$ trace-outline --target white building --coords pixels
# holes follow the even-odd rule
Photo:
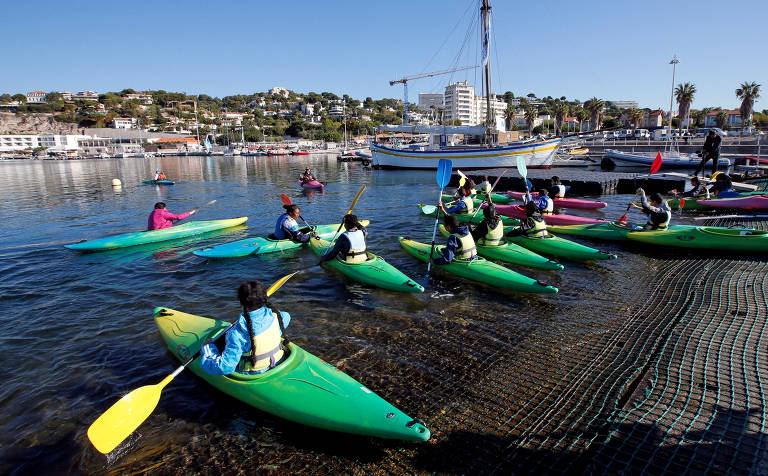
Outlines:
[[[494,121],[497,131],[503,132],[506,131],[506,123],[504,115],[507,108],[507,104],[505,101],[499,100],[497,96],[491,96],[491,109],[494,117]],[[486,124],[485,123],[487,116],[487,102],[486,97],[475,97],[475,107],[476,121],[474,125]]]
[[[95,91],[89,90],[85,90],[87,91],[82,91],[72,95],[71,98],[74,100],[81,100],[98,101],[98,95]]]
[[[624,101],[608,101],[611,103],[621,110],[635,108],[639,108],[639,103],[636,101],[622,100]]]
[[[315,109],[313,104],[302,104],[301,107],[301,113],[304,115],[310,115],[308,116],[314,115]]]
[[[113,119],[113,128],[118,129],[133,129],[137,128],[137,122],[136,118],[117,118],[117,117]]]
[[[418,107],[423,111],[429,110],[431,106],[438,107],[442,107],[444,103],[443,94],[421,93],[420,92],[419,97]]]
[[[475,91],[473,86],[462,80],[461,82],[450,84],[445,88],[444,100],[445,112],[445,120],[450,121],[456,120],[461,121],[462,125],[476,125],[476,112],[474,104]]]
[[[27,104],[35,104],[46,103],[45,99],[46,93],[43,91],[29,91],[26,96]]]
[[[79,139],[87,138],[91,136],[74,135],[0,135],[0,152],[30,150],[41,147],[47,148],[51,152],[77,151]]]
[[[329,107],[328,115],[336,117],[342,117],[344,114],[344,106],[340,104],[334,104]]]
[[[144,105],[153,105],[153,100],[151,95],[146,93],[132,93],[125,96],[125,100],[136,100],[140,101]]]
[[[276,86],[269,90],[268,93],[270,95],[279,95],[287,98],[289,96],[289,92],[286,88],[278,87]]]

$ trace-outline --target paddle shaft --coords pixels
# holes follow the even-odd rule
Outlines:
[[[439,205],[436,210],[436,217],[431,243],[431,248],[428,261],[428,266],[427,273],[429,276],[432,261],[432,257],[435,247],[436,233],[439,221],[440,213],[441,209]],[[442,195],[443,189],[441,189],[440,192],[438,203],[440,203],[442,199]]]
[[[490,190],[486,195],[486,198],[489,203],[492,203],[492,199],[491,196],[495,188],[498,184],[501,178],[506,174],[507,170],[506,168],[497,178],[494,183]],[[479,205],[477,211],[476,209],[470,220],[470,224],[471,224],[477,214],[480,210],[480,206]]]

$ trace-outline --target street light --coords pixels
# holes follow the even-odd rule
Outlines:
[[[670,135],[672,135],[672,113],[673,107],[674,91],[675,73],[676,65],[679,64],[679,60],[677,58],[675,54],[672,60],[668,63],[673,65],[672,83],[672,87],[670,101],[669,125],[670,131]]]

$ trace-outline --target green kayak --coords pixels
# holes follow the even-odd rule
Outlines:
[[[366,262],[351,264],[335,258],[325,262],[327,266],[340,272],[351,279],[373,286],[395,291],[420,293],[424,291],[424,288],[378,256],[372,253],[367,253],[368,258]],[[310,239],[310,247],[317,256],[322,256],[331,243],[321,239]]]
[[[103,251],[151,243],[159,242],[188,237],[226,228],[237,226],[246,222],[247,217],[240,217],[231,219],[200,221],[194,221],[164,229],[123,234],[111,237],[88,241],[84,241],[66,246],[67,248],[79,251]]]
[[[277,367],[262,374],[250,375],[235,373],[223,376],[210,374],[202,369],[200,356],[187,366],[192,372],[217,389],[243,402],[268,413],[305,425],[335,431],[384,438],[412,441],[427,441],[431,435],[428,429],[337,368],[306,351],[294,343],[290,343],[288,355]],[[228,323],[164,308],[155,308],[154,315],[156,324],[171,353],[179,360],[183,362],[198,351],[206,339],[215,336],[228,327]]]
[[[298,249],[306,244],[295,242],[289,239],[277,240],[271,235],[265,237],[261,237],[249,238],[219,245],[194,251],[194,254],[206,258],[234,258],[248,256],[254,254],[263,254]],[[315,230],[322,238],[327,239],[333,238],[334,234],[339,227],[339,224],[329,224],[315,227]],[[304,233],[308,233],[310,228],[306,227],[300,230]],[[368,220],[361,220],[361,224],[367,226],[369,222]]]
[[[472,214],[461,214],[455,215],[460,222],[468,223],[471,219],[473,224],[477,224],[481,223],[483,219],[482,211],[478,213],[472,219]],[[435,205],[419,204],[419,208],[421,209],[422,213],[428,216],[435,216],[437,208]],[[520,220],[510,217],[502,216],[503,224],[511,226],[519,224]],[[441,218],[445,216],[441,212]]]
[[[563,265],[551,259],[546,258],[536,253],[514,243],[508,242],[497,246],[490,246],[476,245],[478,254],[487,259],[491,259],[533,268],[547,270],[560,270],[564,269]],[[441,234],[446,237],[451,234],[441,224],[439,228]]]
[[[564,239],[551,234],[547,237],[541,238],[536,238],[525,236],[507,236],[507,241],[518,244],[530,250],[555,257],[578,261],[588,261],[617,259],[616,255]]]
[[[634,241],[661,246],[706,249],[721,251],[731,250],[733,251],[768,252],[768,231],[749,229],[742,229],[718,227],[702,227],[691,226],[684,228],[674,228],[665,230],[640,231],[628,233],[627,238]]]
[[[559,234],[578,236],[589,238],[617,241],[624,241],[628,239],[627,235],[632,231],[636,231],[641,230],[643,225],[635,223],[626,226],[618,225],[617,222],[604,222],[606,223],[588,224],[586,225],[548,226],[548,231]],[[669,230],[683,230],[696,227],[692,225],[670,225]]]
[[[711,207],[697,203],[696,198],[685,198],[683,201],[683,210],[711,210]],[[676,210],[680,209],[680,199],[674,198],[676,199],[668,199],[667,202],[672,210]]]
[[[434,265],[435,269],[439,269],[472,280],[487,284],[491,286],[520,292],[550,294],[559,292],[556,287],[550,286],[506,268],[483,258],[479,258],[471,261],[457,260],[445,265]],[[400,236],[398,239],[402,248],[409,254],[427,263],[431,245],[414,241]],[[442,256],[442,245],[435,247],[432,257],[437,258]]]

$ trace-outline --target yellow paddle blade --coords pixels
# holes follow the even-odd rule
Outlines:
[[[271,296],[275,292],[286,282],[295,275],[302,271],[297,271],[292,273],[281,278],[269,287],[266,292],[267,296]]]
[[[461,177],[459,181],[459,187],[461,187],[466,183],[466,179],[463,177]]]
[[[366,189],[366,185],[364,184],[358,192],[354,198],[350,207],[347,213],[348,214],[350,214],[354,208],[360,197],[365,190]]]
[[[106,454],[112,451],[134,431],[152,412],[156,407],[160,397],[162,389],[166,384],[165,380],[159,384],[143,386],[124,396],[104,413],[89,427],[87,434],[90,441],[99,452]]]

